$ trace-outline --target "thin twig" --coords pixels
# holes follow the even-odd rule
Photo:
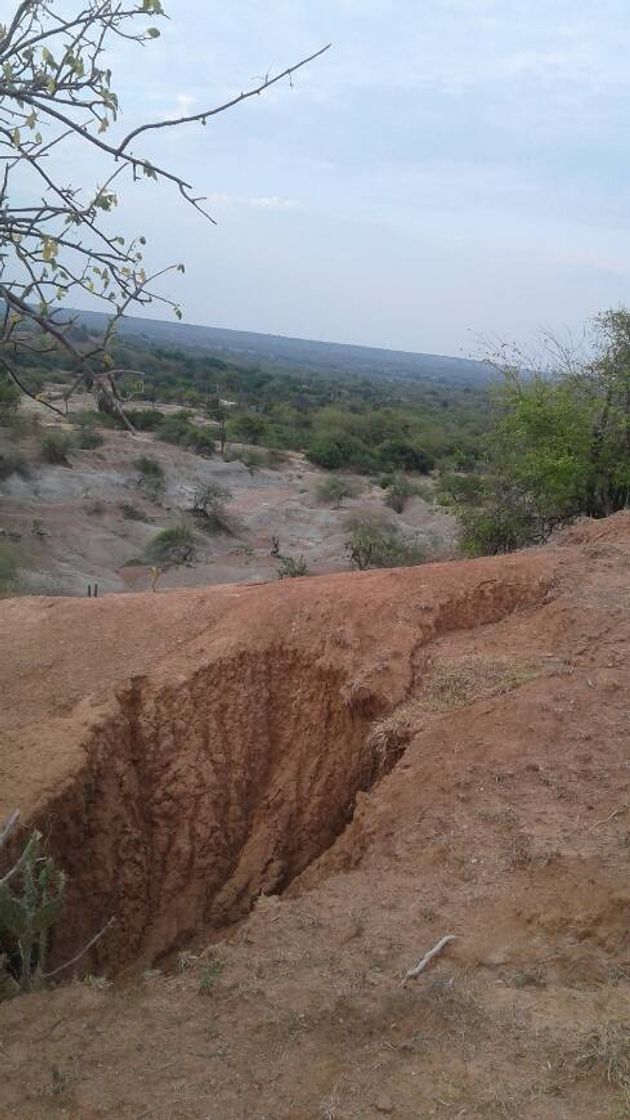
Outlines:
[[[407,980],[414,979],[424,971],[432,959],[443,951],[448,944],[456,939],[456,935],[446,935],[439,940],[423,957],[418,963],[406,973],[401,982],[401,986],[405,984]]]
[[[594,829],[609,822],[630,809],[630,805],[625,805],[616,809],[605,818],[594,823],[591,827]]]
[[[37,831],[33,831],[21,854],[13,866],[9,870],[0,880],[0,885],[6,884],[17,874],[21,871],[22,867],[26,865],[32,846],[41,838],[41,834]]]
[[[53,405],[34,394],[21,382],[12,366],[3,358],[0,357],[0,361],[4,366],[12,379],[23,394],[27,396],[36,403],[47,408],[65,419],[65,413]]]
[[[2,848],[9,838],[15,829],[20,819],[20,810],[15,810],[10,815],[7,821],[0,831],[0,848]]]
[[[103,928],[96,933],[92,939],[71,959],[50,972],[41,974],[42,978],[49,979],[64,970],[70,967],[81,959],[107,931],[115,923],[115,918],[111,917]]]
[[[248,99],[259,95],[286,77],[290,77],[298,70],[316,59],[329,50],[333,44],[329,43],[307,57],[271,77],[267,77],[257,86],[241,93],[228,101],[216,107],[187,116],[144,124],[131,131],[121,142],[116,149],[106,146],[111,153],[117,156],[122,156],[129,144],[137,135],[150,130],[167,128],[193,122],[205,122],[207,118],[220,114]]]

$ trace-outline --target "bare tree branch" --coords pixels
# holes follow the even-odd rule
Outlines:
[[[115,142],[103,136],[117,122],[119,106],[105,58],[112,37],[130,40],[142,46],[160,34],[143,20],[166,17],[160,0],[76,0],[62,16],[49,0],[22,0],[5,28],[0,28],[0,165],[0,274],[0,343],[5,351],[4,366],[21,391],[38,400],[11,359],[20,353],[46,352],[34,342],[40,335],[72,359],[74,379],[65,399],[83,383],[95,389],[99,406],[115,413],[133,432],[115,392],[115,379],[108,382],[109,349],[114,339],[116,325],[129,308],[157,301],[182,318],[179,307],[154,287],[156,281],[181,263],[147,274],[143,261],[145,240],[113,236],[103,218],[118,205],[117,189],[125,171],[136,181],[145,177],[173,186],[185,202],[214,223],[188,179],[177,170],[156,164],[130,147],[145,133],[206,121],[262,93],[285,79],[292,85],[292,75],[330,50],[330,43],[216,106],[181,118],[144,122]],[[92,338],[89,348],[76,345],[73,316],[61,320],[57,312],[61,301],[78,294],[105,301],[113,313],[97,345]],[[100,184],[90,191],[66,184],[58,157],[68,141],[80,143],[111,164]]]

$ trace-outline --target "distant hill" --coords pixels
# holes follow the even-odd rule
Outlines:
[[[482,384],[494,376],[492,366],[468,359],[324,342],[134,317],[124,317],[118,328],[119,337],[133,343],[207,351],[216,354],[232,354],[242,360],[261,363],[272,363],[286,368],[375,377],[382,377],[407,380]],[[88,329],[98,331],[103,330],[107,317],[103,312],[77,312],[80,322]]]

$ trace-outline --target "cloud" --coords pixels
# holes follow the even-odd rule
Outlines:
[[[251,197],[234,195],[222,192],[215,192],[207,196],[208,203],[212,206],[243,206],[266,210],[284,211],[301,209],[300,203],[296,200],[277,196],[257,196]]]

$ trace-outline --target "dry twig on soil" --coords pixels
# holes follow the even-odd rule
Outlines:
[[[406,973],[401,982],[402,986],[409,980],[415,978],[424,971],[432,959],[442,952],[447,945],[456,939],[456,935],[445,935],[428,951],[418,963]]]

